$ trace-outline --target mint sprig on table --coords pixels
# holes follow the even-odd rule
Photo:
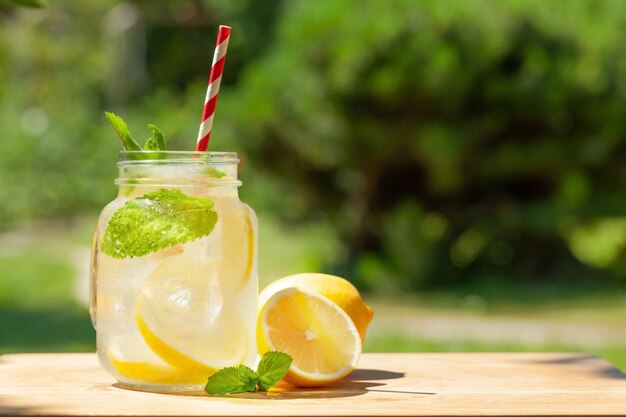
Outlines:
[[[211,233],[217,221],[217,213],[214,209],[214,202],[210,199],[186,195],[180,189],[160,189],[128,201],[114,213],[108,224],[103,237],[102,246],[102,251],[115,258],[125,258],[141,256],[182,243],[200,238]]]
[[[255,391],[258,389],[262,391],[267,391],[285,376],[288,371],[293,359],[288,354],[281,352],[274,351],[265,353],[259,364],[256,372],[242,364],[237,367],[231,367],[223,368],[211,376],[208,380],[204,389],[208,394],[215,395],[220,395]]]

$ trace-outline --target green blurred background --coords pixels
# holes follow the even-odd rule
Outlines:
[[[259,214],[261,285],[293,272],[320,271],[346,276],[361,289],[376,312],[365,346],[366,351],[509,351],[548,350],[596,352],[626,370],[626,1],[555,1],[295,0],[183,0],[177,1],[49,0],[45,8],[23,7],[36,0],[1,0],[0,11],[0,353],[23,351],[93,351],[95,337],[84,308],[90,237],[99,210],[114,197],[115,162],[120,145],[102,113],[109,109],[125,117],[137,137],[148,136],[147,122],[159,125],[173,149],[190,150],[194,146],[218,24],[233,26],[211,145],[212,150],[233,150],[241,155],[242,196]]]

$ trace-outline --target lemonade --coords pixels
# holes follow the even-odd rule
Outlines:
[[[118,186],[119,194],[102,212],[96,229],[92,259],[91,317],[97,332],[97,353],[102,366],[123,385],[152,390],[173,390],[202,388],[209,376],[221,368],[241,364],[252,366],[257,356],[255,329],[257,316],[257,220],[252,209],[240,201],[238,196],[237,157],[234,153],[201,152],[125,151],[120,154]]]

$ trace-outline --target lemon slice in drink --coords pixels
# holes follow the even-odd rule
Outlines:
[[[154,353],[174,368],[202,372],[205,378],[220,368],[239,364],[245,359],[247,348],[247,337],[241,317],[235,309],[225,304],[212,260],[198,261],[186,256],[173,256],[163,261],[144,283],[137,298],[135,322],[144,340]]]
[[[207,376],[203,369],[193,369],[181,370],[170,366],[141,361],[127,360],[118,352],[117,353],[113,350],[109,350],[108,354],[108,358],[111,364],[120,375],[135,384],[140,384],[144,383],[170,385],[198,385],[203,384],[207,381]]]
[[[282,351],[292,356],[293,362],[289,371],[285,377],[285,381],[298,386],[320,386],[336,381],[347,375],[356,367],[361,351],[361,339],[358,331],[349,316],[336,304],[325,297],[302,291],[296,288],[288,288],[277,292],[271,296],[261,310],[257,326],[257,343],[261,354],[273,350]]]
[[[215,203],[219,212],[220,242],[222,255],[218,266],[221,278],[221,285],[226,295],[236,294],[246,286],[252,277],[254,265],[254,258],[256,246],[255,235],[256,221],[253,216],[251,209],[237,201],[227,200]]]

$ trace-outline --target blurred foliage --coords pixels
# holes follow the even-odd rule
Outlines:
[[[626,3],[619,1],[411,1],[343,0],[295,1],[210,0],[164,1],[58,0],[41,11],[0,7],[0,117],[3,128],[0,154],[0,227],[7,228],[19,220],[70,216],[97,211],[114,196],[115,154],[120,147],[101,114],[109,108],[127,119],[136,136],[149,135],[145,123],[157,123],[175,149],[193,147],[218,23],[231,25],[233,30],[211,147],[238,151],[242,158],[243,197],[260,213],[274,216],[289,228],[304,224],[332,229],[341,244],[322,269],[342,273],[369,290],[390,291],[456,284],[489,275],[505,279],[626,279],[626,202],[621,193],[626,181],[626,53]]]
[[[46,6],[46,5],[43,1],[39,0],[0,0],[0,6],[9,5],[14,5],[23,7],[36,8],[42,8]]]
[[[0,242],[0,330],[0,354],[9,352],[82,351],[92,351],[95,347],[94,331],[88,315],[82,306],[74,300],[76,272],[68,260],[69,247],[51,246],[48,239],[48,244],[26,245],[15,238],[12,245]]]
[[[396,1],[384,4],[373,0],[344,2],[299,2],[284,10],[273,50],[258,63],[246,69],[234,95],[227,99],[237,130],[252,158],[289,192],[274,208],[299,222],[317,211],[328,215],[350,249],[345,268],[370,289],[411,288],[421,285],[453,283],[486,274],[512,278],[569,278],[582,275],[593,276],[580,262],[622,276],[626,275],[623,217],[626,207],[622,189],[626,181],[626,108],[625,3],[589,1],[553,2],[516,1],[484,2]],[[601,262],[590,262],[587,246],[603,253]],[[600,220],[604,226],[586,234],[588,223]],[[292,199],[291,211],[283,206]]]
[[[592,353],[601,356],[623,372],[626,371],[626,356],[622,345],[608,345],[600,348],[576,347],[559,343],[540,344],[534,343],[517,343],[489,342],[467,339],[463,339],[451,341],[431,340],[421,338],[409,337],[403,334],[393,334],[370,338],[364,345],[364,352],[512,352],[516,353],[523,352],[569,352]]]

